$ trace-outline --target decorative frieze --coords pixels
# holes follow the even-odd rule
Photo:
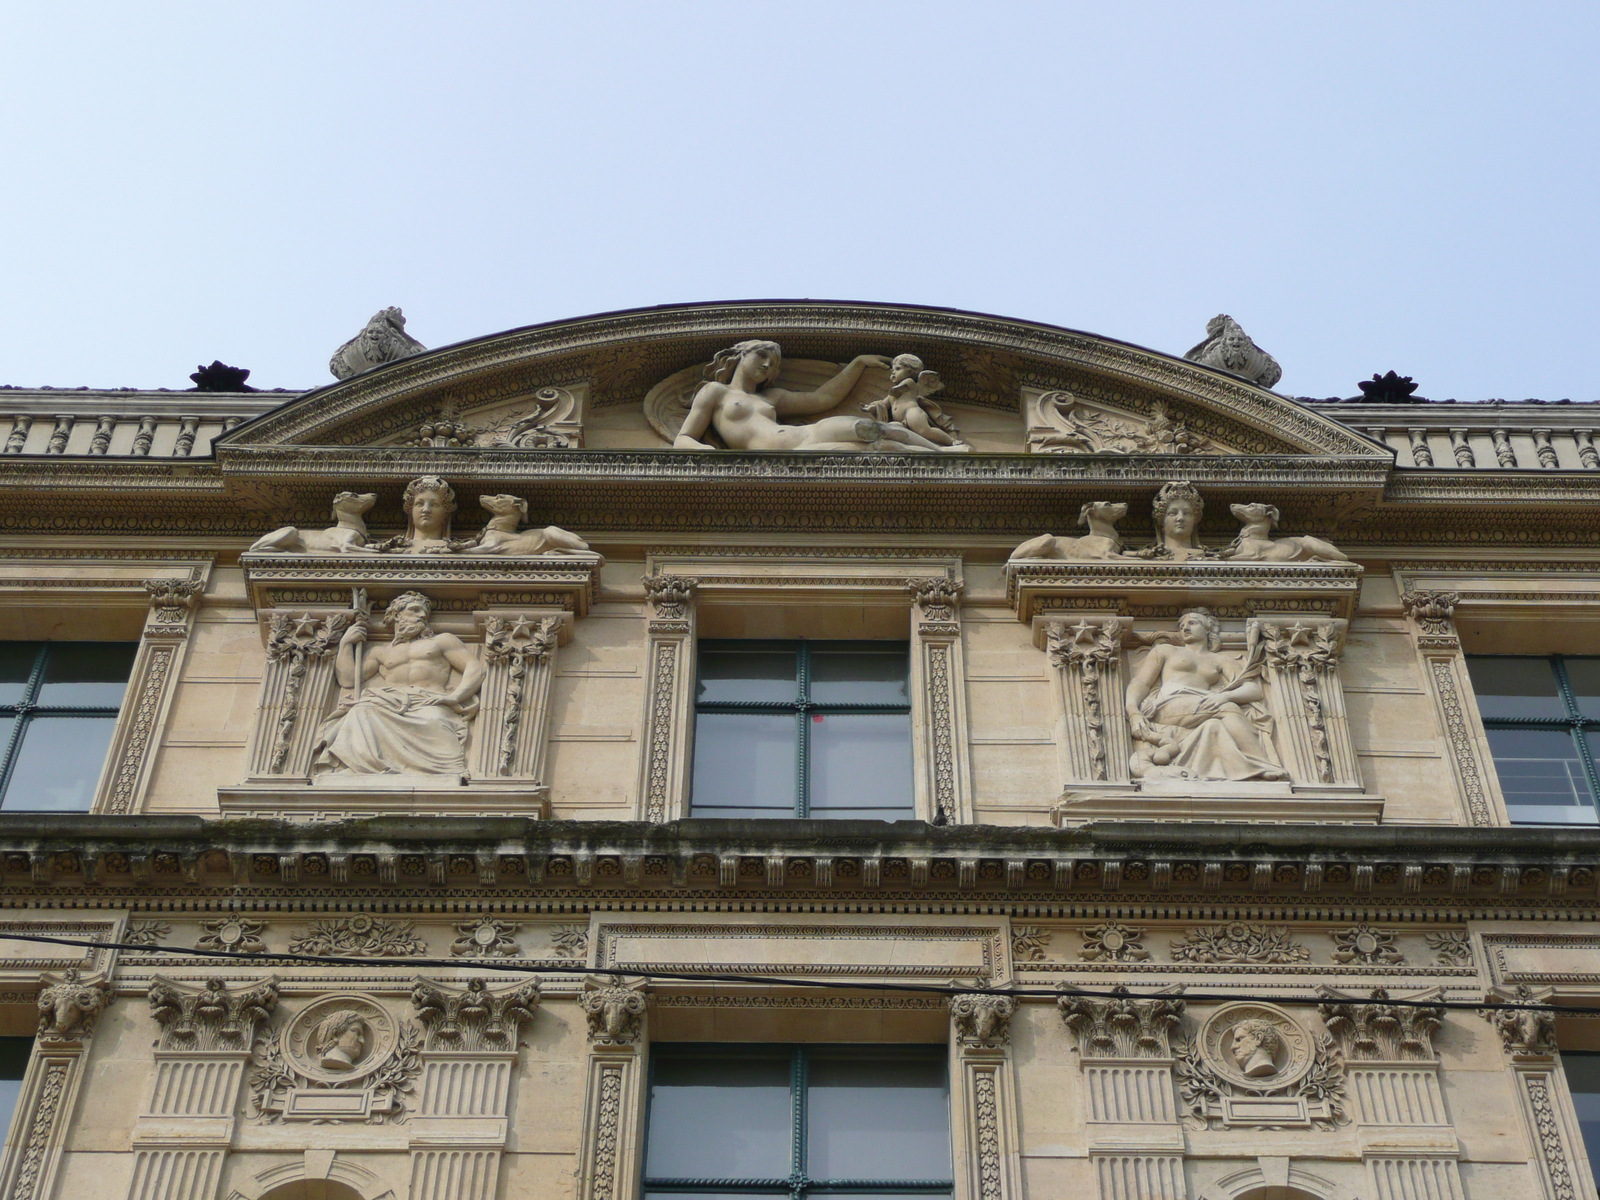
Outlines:
[[[515,935],[522,926],[485,915],[477,920],[455,925],[458,936],[451,946],[451,954],[460,957],[516,957],[522,952]]]
[[[1341,964],[1354,963],[1396,965],[1405,962],[1405,955],[1394,948],[1395,934],[1363,924],[1331,933],[1336,948],[1332,956],[1334,961]]]
[[[1079,931],[1084,943],[1079,955],[1081,960],[1091,962],[1126,962],[1145,961],[1150,958],[1150,953],[1143,945],[1144,931],[1115,922],[1107,922],[1100,925]]]
[[[1294,941],[1288,928],[1236,922],[1195,929],[1174,942],[1171,953],[1174,961],[1204,963],[1293,963],[1310,961],[1309,949]]]
[[[358,913],[350,916],[314,922],[307,931],[291,941],[289,948],[295,954],[332,955],[379,958],[421,956],[427,953],[426,943],[414,934],[414,923]]]

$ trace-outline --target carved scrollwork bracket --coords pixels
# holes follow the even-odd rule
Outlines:
[[[643,983],[629,984],[619,981],[604,981],[591,976],[586,979],[586,989],[579,997],[579,1003],[587,1018],[589,1039],[593,1046],[631,1046],[637,1043],[641,1034],[643,1017],[648,1007],[648,998]]]
[[[949,1002],[951,1016],[958,1043],[966,1048],[996,1049],[1008,1045],[1010,1037],[1010,1022],[1015,1011],[1015,1003],[1010,997],[979,993],[952,996]]]
[[[1371,1002],[1363,1004],[1325,1003],[1318,1007],[1325,1027],[1335,1037],[1346,1060],[1352,1062],[1437,1062],[1433,1036],[1443,1025],[1444,1011],[1442,1007],[1391,1004],[1388,990],[1379,988],[1371,991]],[[1325,987],[1319,990],[1326,996],[1346,996],[1335,989]],[[1431,998],[1425,995],[1411,999]]]
[[[69,968],[60,975],[46,973],[41,976],[43,987],[36,998],[39,1016],[37,1037],[47,1045],[79,1045],[90,1036],[97,1018],[110,1002],[111,988],[109,981],[103,978],[85,978],[77,968]]]
[[[540,980],[493,991],[481,977],[468,979],[464,988],[420,977],[414,981],[411,1001],[418,1020],[424,1031],[424,1049],[428,1051],[514,1051],[522,1025],[532,1021],[542,998]]]
[[[159,1050],[171,1052],[232,1050],[247,1053],[270,1020],[278,999],[279,979],[275,976],[244,990],[229,989],[221,979],[208,980],[202,988],[191,988],[157,975],[152,981],[147,997],[152,1017],[161,1028]]]
[[[1186,1004],[1180,986],[1171,990],[1171,995],[1145,999],[1117,996],[1107,999],[1093,998],[1067,993],[1058,998],[1057,1005],[1064,1022],[1077,1038],[1077,1048],[1082,1059],[1141,1059],[1171,1060],[1181,1041]]]
[[[1533,989],[1523,983],[1510,992],[1500,988],[1492,989],[1487,998],[1494,1007],[1483,1010],[1481,1014],[1497,1032],[1505,1050],[1514,1062],[1548,1059],[1557,1051],[1555,1018],[1551,1012],[1513,1006],[1532,1004],[1547,1004],[1554,993],[1552,988]]]
[[[1417,629],[1416,639],[1419,647],[1425,650],[1454,651],[1459,649],[1459,640],[1453,620],[1454,611],[1459,602],[1459,593],[1452,591],[1424,590],[1406,590],[1401,597],[1402,610],[1414,621]]]

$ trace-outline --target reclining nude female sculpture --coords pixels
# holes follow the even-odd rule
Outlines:
[[[731,450],[764,450],[930,452],[965,450],[965,446],[943,446],[903,425],[864,417],[830,416],[810,424],[780,424],[779,417],[825,413],[842,403],[867,367],[891,368],[891,360],[881,355],[859,355],[832,379],[810,392],[800,393],[769,386],[779,376],[783,352],[776,342],[750,339],[717,353],[705,373],[706,382],[700,387],[674,443],[675,449],[714,449],[701,439],[713,428]]]
[[[1177,623],[1177,644],[1165,643],[1154,646],[1127,686],[1125,705],[1135,743],[1130,765],[1133,779],[1246,780],[1284,780],[1288,777],[1271,745],[1271,719],[1265,710],[1264,653],[1253,638],[1242,666],[1234,657],[1220,652],[1221,628],[1211,611],[1202,608],[1186,611]]]

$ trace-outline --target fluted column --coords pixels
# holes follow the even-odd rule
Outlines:
[[[1263,645],[1269,679],[1269,700],[1280,725],[1280,743],[1292,781],[1301,785],[1360,788],[1362,784],[1337,671],[1348,623],[1340,619],[1309,616],[1290,620],[1259,619],[1252,624]]]
[[[1128,626],[1117,616],[1096,613],[1083,615],[1077,622],[1049,621],[1043,627],[1045,647],[1057,677],[1061,722],[1058,733],[1064,790],[1087,783],[1128,783],[1131,750],[1128,724],[1124,709],[1126,685],[1122,640]]]
[[[266,667],[249,755],[249,778],[259,781],[308,778],[318,726],[332,707],[338,688],[335,672],[336,653],[343,633],[358,616],[354,608],[321,616],[280,611],[270,612]]]
[[[1180,1036],[1185,1002],[1176,996],[1145,999],[1095,999],[1068,994],[1057,1000],[1063,1020],[1076,1036],[1090,1104],[1088,1120],[1088,1152],[1096,1174],[1101,1200],[1186,1200],[1183,1162],[1184,1141],[1173,1078],[1173,1038]]]
[[[475,744],[472,773],[474,780],[527,780],[528,790],[543,799],[548,797],[548,743],[552,712],[550,702],[559,642],[570,635],[571,617],[563,611],[536,611],[511,614],[487,613],[477,614],[484,637],[485,678],[480,693],[481,707],[474,734]]]

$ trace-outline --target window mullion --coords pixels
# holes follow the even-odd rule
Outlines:
[[[30,674],[23,702],[24,705],[31,705],[36,702],[39,690],[42,686],[42,679],[45,669],[49,647],[49,643],[41,643]]]
[[[804,1047],[797,1047],[792,1051],[791,1068],[792,1161],[790,1183],[792,1200],[800,1200],[804,1193],[808,1147],[807,1112],[807,1066]]]
[[[811,744],[811,709],[809,648],[806,639],[798,641],[796,657],[798,702],[797,707],[796,803],[795,810],[796,816],[803,819],[809,817],[809,787]]]

